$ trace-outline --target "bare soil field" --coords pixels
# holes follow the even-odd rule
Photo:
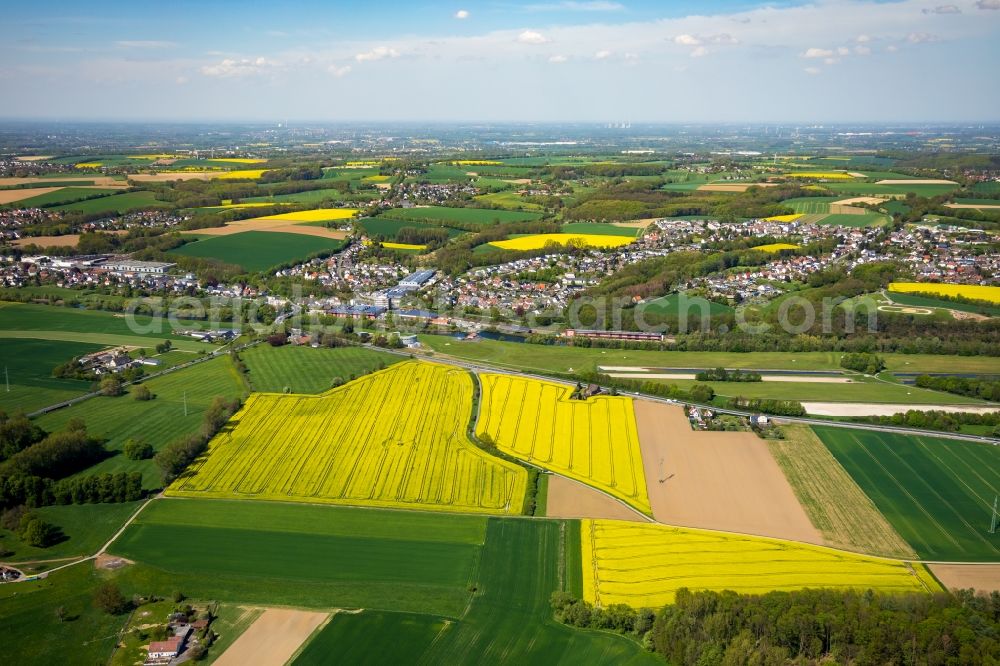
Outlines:
[[[37,196],[43,195],[63,189],[62,187],[38,187],[40,188],[5,190],[0,190],[0,204],[7,204]]]
[[[78,181],[86,184],[82,185],[74,185],[74,187],[95,187],[104,188],[115,187],[128,188],[128,183],[122,180],[117,180],[109,176],[68,175],[65,179],[59,177],[58,182],[73,182]],[[0,186],[24,185],[29,184],[37,184],[42,188],[48,183],[54,182],[52,178],[48,178],[28,177],[24,178],[14,177],[2,177],[0,180]],[[93,181],[93,185],[88,185]]]
[[[40,247],[73,247],[78,244],[80,236],[77,234],[68,234],[59,236],[45,236],[25,237],[12,241],[13,245],[17,247],[23,247],[34,244]],[[128,233],[125,229],[115,231],[103,231],[100,233],[107,233],[119,235]]]
[[[634,403],[649,497],[656,521],[672,525],[720,530],[801,541],[821,545],[825,543],[821,534],[812,524],[781,469],[773,458],[765,441],[748,432],[693,432],[681,407],[636,399]]]
[[[926,411],[940,411],[958,413],[984,413],[1000,411],[1000,406],[996,405],[930,405],[854,403],[820,402],[803,402],[802,404],[808,414],[815,416],[889,416],[915,409]]]
[[[242,666],[246,664],[254,664],[258,666],[284,666],[302,644],[330,617],[328,613],[283,609],[267,609],[214,663],[218,666]]]
[[[944,204],[945,207],[955,209],[985,209],[989,210],[994,209],[1000,209],[1000,205],[995,205],[963,204],[959,204],[952,203],[948,204]]]
[[[846,205],[839,205],[835,203],[830,203],[830,214],[861,215],[869,212],[866,209],[854,206]]]
[[[889,179],[877,181],[877,185],[917,185],[921,184],[936,185],[956,185],[958,184],[954,181],[943,179]]]
[[[869,554],[915,560],[916,554],[888,522],[871,501],[809,427],[802,425],[786,425],[781,427],[787,438],[780,440],[768,440],[767,444],[772,455],[790,483],[802,506],[829,546]]]
[[[851,206],[854,204],[878,204],[887,200],[883,197],[859,196],[845,199],[829,203],[832,206]]]
[[[928,566],[932,572],[947,589],[967,589],[971,588],[985,592],[1000,591],[1000,564],[934,564]]]
[[[727,184],[718,183],[714,184],[706,184],[700,186],[696,189],[700,191],[721,192],[744,192],[752,186],[763,187],[772,187],[776,185],[772,183],[737,183]]]
[[[22,156],[16,157],[17,161],[28,162],[40,161],[50,159],[55,156],[51,155],[31,155],[29,156]]]
[[[347,238],[348,232],[330,228],[305,224],[300,221],[288,220],[270,220],[248,219],[228,223],[226,226],[205,228],[194,230],[187,233],[212,236],[225,236],[250,231],[257,231],[291,233],[337,239]]]
[[[572,519],[585,518],[596,518],[648,522],[649,519],[609,496],[575,480],[553,474],[548,478],[548,490],[546,512],[547,517]]]
[[[612,222],[611,225],[613,226],[625,228],[633,228],[646,229],[660,218],[646,218],[648,219],[643,219],[624,222]]]

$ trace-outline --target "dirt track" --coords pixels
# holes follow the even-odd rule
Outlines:
[[[752,433],[740,432],[696,432],[691,429],[681,407],[637,399],[634,404],[650,501],[656,521],[674,525],[722,530],[823,544],[822,536],[813,526],[781,470],[771,455],[766,442]]]
[[[312,634],[319,627],[328,619],[329,613],[281,609],[267,609],[214,663],[218,666],[241,666],[252,663],[256,666],[283,666]]]
[[[928,566],[932,572],[947,589],[964,589],[973,588],[984,592],[1000,591],[1000,564],[936,564]]]
[[[642,521],[642,516],[611,497],[579,482],[554,474],[548,477],[548,494],[546,512],[546,517],[563,518],[592,518],[634,521]]]

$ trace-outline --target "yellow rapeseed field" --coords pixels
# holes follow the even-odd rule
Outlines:
[[[255,219],[264,220],[288,220],[306,222],[327,221],[344,219],[348,219],[354,216],[358,211],[358,209],[342,209],[334,208],[332,209],[317,209],[286,213],[265,216]]]
[[[381,243],[382,247],[389,249],[406,250],[425,250],[428,246],[421,244],[412,244],[388,242]]]
[[[790,222],[794,221],[803,216],[803,214],[789,214],[787,215],[780,215],[763,218],[767,221],[786,222]]]
[[[535,234],[489,243],[493,246],[509,250],[531,250],[543,248],[550,243],[555,243],[561,245],[578,244],[584,246],[598,248],[611,248],[623,246],[632,243],[635,239],[631,237],[611,235],[565,233],[551,233],[547,234]]]
[[[503,163],[499,161],[491,160],[457,160],[452,164],[463,166],[479,166],[502,165]]]
[[[467,371],[450,366],[409,360],[317,396],[253,393],[225,430],[210,442],[208,452],[166,490],[166,495],[188,497],[239,498],[365,505],[502,514],[521,513],[528,474],[516,465],[486,454],[469,441],[466,432],[471,411],[473,383]]]
[[[625,397],[598,396],[583,400],[571,400],[571,387],[554,383],[508,375],[481,373],[482,399],[476,434],[481,438],[487,437],[506,453],[600,489],[624,501],[646,514],[651,514],[632,401]]]
[[[784,174],[785,177],[796,178],[820,179],[831,180],[849,180],[855,178],[846,172],[831,172],[791,172]]]
[[[994,304],[1000,304],[1000,287],[994,286],[954,284],[898,282],[894,282],[889,285],[889,291],[893,292],[958,297],[990,302]]]
[[[74,168],[98,168],[104,165],[102,162],[94,161],[92,162],[81,162],[76,164]]]
[[[221,179],[225,180],[234,179],[258,179],[268,170],[264,169],[249,169],[247,170],[239,170],[225,171],[213,176],[213,179]]]
[[[791,250],[800,249],[799,245],[784,243],[774,243],[754,247],[750,249],[753,249],[773,253],[785,250]]]
[[[584,599],[603,606],[622,603],[635,607],[657,608],[673,602],[677,590],[685,586],[692,590],[732,590],[740,593],[759,594],[777,590],[786,591],[806,588],[873,589],[891,592],[936,592],[942,589],[922,565],[851,554],[833,549],[766,538],[741,536],[720,532],[609,520],[583,520],[581,526]]]

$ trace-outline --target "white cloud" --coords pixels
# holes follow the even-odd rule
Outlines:
[[[720,33],[718,34],[711,35],[705,39],[712,44],[727,45],[734,45],[739,43],[738,39],[728,33]]]
[[[829,65],[833,65],[838,63],[840,59],[836,58],[830,57],[824,59],[824,64]]]
[[[262,57],[252,59],[239,59],[227,58],[213,65],[208,65],[201,67],[202,74],[206,76],[223,78],[247,76],[259,74],[276,66],[275,62]]]
[[[924,32],[912,32],[905,38],[909,42],[915,44],[934,42],[940,39],[935,35]]]
[[[564,55],[560,54],[556,54],[549,57],[548,61],[551,63],[558,64],[566,63],[568,61],[568,57]]]
[[[699,38],[689,34],[682,34],[677,36],[673,38],[674,43],[685,46],[698,46],[702,44],[701,40]]]
[[[121,48],[138,49],[161,49],[174,48],[178,45],[174,42],[169,41],[147,40],[121,40],[115,42],[115,45]]]
[[[981,10],[1000,10],[1000,0],[978,0],[976,3],[976,7]]]
[[[820,74],[822,70],[817,67],[806,67],[803,71],[810,75],[816,75]]]
[[[702,56],[708,55],[709,52],[707,48],[703,46],[698,46],[690,52],[690,57],[695,58],[704,57]]]
[[[335,64],[328,65],[327,71],[336,78],[340,78],[348,74],[353,68],[349,65],[345,65],[339,66]]]
[[[356,54],[355,58],[357,62],[376,61],[388,58],[394,58],[399,57],[400,53],[394,48],[383,46],[377,46],[369,51]]]
[[[460,9],[454,14],[454,18],[457,19],[462,20],[466,19],[470,17],[470,12],[464,9]]]
[[[819,48],[815,47],[811,47],[802,53],[802,57],[807,59],[820,58],[828,58],[834,55],[833,50]]]
[[[186,84],[190,81],[189,80],[187,76],[180,76],[176,77],[175,82],[178,85],[182,85]]]
[[[865,45],[857,45],[854,49],[854,54],[861,56],[867,56],[871,54],[871,48]]]
[[[603,49],[598,51],[594,54],[594,58],[598,60],[603,60],[608,58],[612,55],[612,51],[605,49]]]
[[[837,47],[837,54],[840,56],[844,56],[849,55],[850,51],[851,50],[846,47]]]
[[[927,14],[937,14],[941,15],[948,14],[960,14],[961,12],[958,6],[951,4],[946,5],[940,5],[930,9],[926,8],[922,9],[922,13]]]
[[[893,53],[897,52],[899,50],[897,46],[895,45],[888,45],[885,50],[888,52]]]
[[[533,30],[524,30],[517,36],[517,41],[524,44],[538,45],[547,43],[550,40],[541,33]]]
[[[868,43],[872,41],[872,39],[869,35],[863,34],[857,36],[854,41],[858,43]]]

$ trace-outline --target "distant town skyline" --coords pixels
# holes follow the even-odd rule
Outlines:
[[[184,2],[151,5],[112,1],[91,6],[63,1],[20,5],[5,8],[6,40],[0,46],[1,118],[31,120],[423,122],[808,122],[993,122],[999,120],[1000,0],[927,1],[693,2],[538,0],[531,2],[405,2],[390,0],[371,5],[345,2]]]

